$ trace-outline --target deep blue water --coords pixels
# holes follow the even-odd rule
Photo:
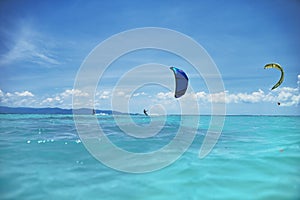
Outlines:
[[[112,169],[104,165],[94,158],[85,147],[77,132],[72,115],[0,115],[0,199],[300,199],[300,117],[276,116],[227,116],[221,137],[211,153],[203,159],[199,159],[198,154],[209,124],[210,116],[201,116],[198,131],[193,143],[179,159],[169,166],[154,172],[138,174],[126,173]],[[127,135],[118,128],[111,116],[97,116],[104,133],[117,146],[128,151],[137,152],[150,152],[161,148],[173,139],[179,126],[180,116],[168,116],[166,121],[159,134],[150,138],[138,139]],[[141,116],[133,116],[135,123],[145,126],[148,122]]]

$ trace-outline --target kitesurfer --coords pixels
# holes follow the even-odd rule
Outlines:
[[[145,108],[143,111],[146,116],[148,116],[147,111]]]

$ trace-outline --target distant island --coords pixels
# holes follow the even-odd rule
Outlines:
[[[75,110],[71,109],[65,109],[54,107],[56,108],[51,108],[49,107],[45,108],[41,108],[21,107],[12,107],[0,106],[0,114],[73,114],[73,113],[86,115],[87,114],[93,114],[93,109],[86,108],[76,109]],[[128,113],[117,112],[119,111],[107,110],[95,110],[95,113],[98,114],[105,114],[110,115],[115,114],[119,115],[126,114]]]

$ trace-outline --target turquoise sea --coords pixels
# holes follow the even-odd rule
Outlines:
[[[121,172],[107,167],[94,158],[84,146],[77,133],[72,115],[15,115],[3,114],[0,118],[0,199],[73,199],[81,199],[85,200],[94,199],[156,199],[230,199],[281,199],[295,200],[300,198],[300,117],[288,116],[226,116],[225,125],[221,136],[211,153],[203,159],[199,159],[198,154],[210,120],[210,116],[201,116],[199,127],[195,140],[185,153],[174,163],[160,170],[148,173],[136,174]],[[114,143],[124,149],[142,152],[145,148],[145,142],[140,142],[136,139],[124,134],[121,130],[117,128],[112,116],[96,116],[103,130]],[[168,116],[165,124],[166,128],[156,135],[147,139],[148,148],[158,148],[172,140],[179,126],[179,116]],[[134,120],[138,123],[145,116],[133,116]]]

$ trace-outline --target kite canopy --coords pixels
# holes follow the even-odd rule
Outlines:
[[[274,63],[269,63],[271,64],[266,64],[264,67],[264,69],[275,68],[281,71],[281,76],[278,82],[273,86],[271,90],[275,89],[276,88],[281,85],[284,79],[284,72],[282,67],[278,64]]]
[[[170,68],[174,73],[176,82],[175,97],[176,98],[178,98],[184,95],[187,89],[188,85],[188,78],[186,74],[183,70],[174,67],[170,67]]]

